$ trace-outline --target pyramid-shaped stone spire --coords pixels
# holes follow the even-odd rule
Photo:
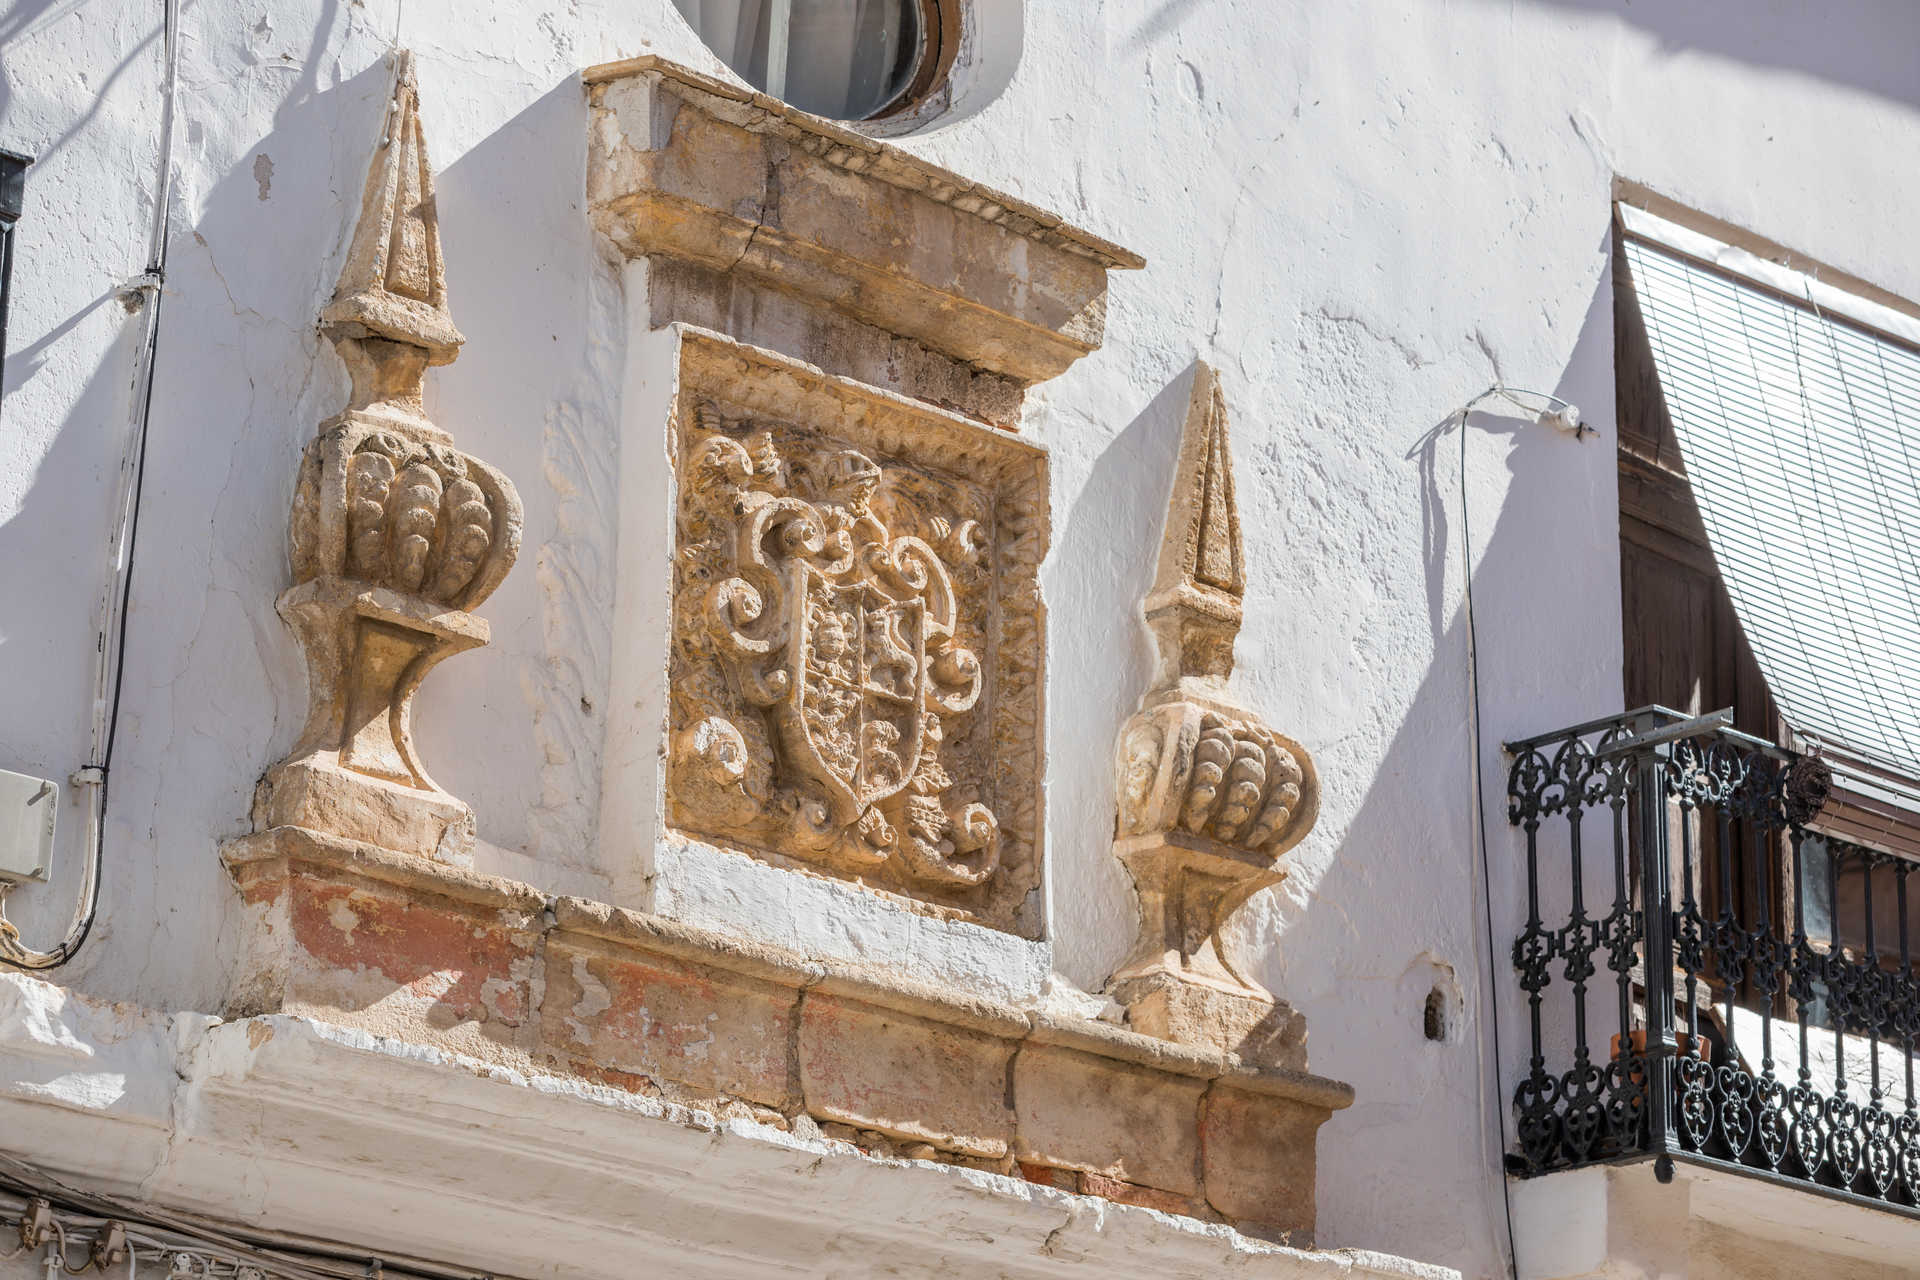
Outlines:
[[[397,56],[395,83],[379,143],[367,176],[360,215],[334,296],[322,314],[323,327],[339,346],[354,379],[353,408],[387,405],[406,411],[419,402],[419,380],[426,366],[451,363],[463,341],[449,312],[432,172],[428,161],[412,55],[402,50]]]
[[[1241,623],[1244,588],[1243,559],[1224,396],[1215,370],[1203,362],[1197,364],[1174,474],[1171,497],[1154,586],[1145,603],[1147,616],[1159,643],[1163,665],[1161,688],[1185,677],[1222,679],[1231,672],[1233,644]]]
[[[321,422],[301,460],[288,530],[293,584],[277,602],[306,653],[309,701],[306,725],[288,757],[270,769],[255,792],[254,820],[258,839],[342,839],[423,857],[465,860],[475,839],[472,809],[431,780],[410,731],[413,696],[428,672],[447,657],[487,643],[490,629],[473,612],[499,585],[516,560],[524,513],[508,477],[455,446],[452,435],[427,419],[421,393],[426,368],[453,360],[462,341],[447,310],[445,273],[411,56],[396,57],[394,94],[375,144],[361,211],[337,290],[321,317],[353,380],[346,410]]]

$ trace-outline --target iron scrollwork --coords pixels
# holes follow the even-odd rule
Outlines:
[[[1684,717],[1651,709],[1512,745],[1507,817],[1524,837],[1527,917],[1511,948],[1517,982],[1528,1003],[1531,1054],[1512,1096],[1519,1138],[1508,1167],[1526,1176],[1637,1156],[1690,1159],[1797,1179],[1868,1202],[1920,1213],[1920,1098],[1915,1089],[1913,1052],[1920,1037],[1920,994],[1908,924],[1909,861],[1820,833],[1812,825],[1832,790],[1831,770],[1816,757],[1799,756],[1720,727],[1658,734]],[[1655,1000],[1649,978],[1672,973],[1673,987]],[[1566,1041],[1548,1028],[1571,1026],[1571,1055],[1551,1047]],[[1653,866],[1671,868],[1671,879],[1650,881]],[[1610,975],[1613,1000],[1594,999]]]

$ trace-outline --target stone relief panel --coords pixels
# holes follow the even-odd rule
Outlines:
[[[1041,702],[1044,630],[1037,574],[1048,536],[1045,454],[1029,442],[755,349],[690,331],[682,347],[681,384],[671,442],[678,486],[669,710],[668,817],[670,826],[727,848],[861,882],[946,914],[1033,937],[1039,933]]]

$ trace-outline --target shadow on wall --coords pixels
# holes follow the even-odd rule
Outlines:
[[[340,407],[345,379],[314,331],[318,307],[330,292],[347,229],[337,215],[348,173],[364,172],[364,147],[344,141],[372,136],[384,106],[390,71],[378,63],[350,80],[320,91],[309,73],[284,98],[265,136],[249,138],[245,120],[220,117],[207,89],[184,97],[178,157],[194,145],[231,159],[205,190],[178,189],[162,313],[140,524],[132,577],[123,707],[113,766],[100,926],[77,965],[82,983],[120,998],[217,1009],[227,968],[207,944],[236,900],[208,837],[246,831],[252,788],[264,767],[292,742],[305,701],[304,677],[292,638],[274,611],[274,598],[289,582],[285,530],[300,451],[322,417]],[[43,477],[53,473],[71,438],[124,430],[127,419],[94,412],[91,389],[64,425]],[[131,354],[115,351],[94,379],[121,400]],[[41,539],[54,521],[31,507],[18,523]],[[262,155],[281,157],[270,194],[255,175]],[[312,48],[322,48],[338,7],[329,3]],[[136,934],[116,933],[115,921],[153,922]],[[80,545],[97,548],[105,534],[96,527]],[[110,490],[111,468],[95,482]]]
[[[1140,610],[1155,574],[1178,446],[1197,364],[1162,389],[1135,418],[1109,440],[1086,477],[1044,569],[1043,591],[1048,606],[1052,756],[1085,750],[1102,762],[1098,769],[1049,769],[1047,869],[1050,935],[1056,943],[1055,968],[1087,991],[1098,991],[1131,948],[1138,932],[1138,909],[1129,876],[1111,850],[1116,821],[1112,746],[1149,685],[1155,665],[1154,649]],[[1110,602],[1117,597],[1130,610],[1124,622],[1116,618]],[[1064,719],[1074,724],[1074,741],[1065,743],[1058,727]],[[1097,655],[1093,661],[1073,661],[1075,655]]]
[[[1395,1249],[1468,1269],[1505,1270],[1487,1242],[1505,1237],[1498,1209],[1499,1154],[1482,1076],[1488,963],[1478,835],[1472,816],[1466,621],[1460,602],[1459,421],[1451,417],[1421,436],[1407,460],[1419,470],[1427,593],[1436,623],[1433,657],[1405,709],[1383,708],[1400,723],[1346,829],[1317,883],[1287,885],[1250,903],[1232,927],[1237,955],[1262,936],[1280,939],[1260,977],[1308,1017],[1311,1069],[1355,1084],[1358,1102],[1321,1133],[1319,1185],[1323,1241]],[[1503,740],[1616,708],[1620,696],[1617,550],[1612,423],[1612,285],[1603,275],[1556,393],[1577,401],[1602,434],[1581,439],[1498,411],[1469,417],[1468,493],[1474,502],[1473,581],[1483,720],[1481,769],[1492,877],[1494,948],[1505,1055],[1512,1062],[1525,1025],[1506,953],[1522,910],[1520,848],[1505,826]],[[1470,1200],[1495,1216],[1479,1221],[1448,1197],[1385,1205],[1374,1192],[1380,1169],[1425,1168],[1438,1186],[1478,1170],[1487,1193]],[[1507,476],[1494,480],[1492,457],[1503,452]]]
[[[48,161],[91,125],[123,75],[140,61],[158,54],[163,29],[157,23],[119,61],[110,73],[90,88],[91,105],[65,129],[37,150],[35,157],[37,163]],[[0,49],[13,48],[37,32],[82,8],[87,0],[13,0],[12,4],[0,17]],[[0,69],[0,119],[8,118],[13,96],[11,82]]]
[[[1819,5],[1756,5],[1750,0],[1691,0],[1633,4],[1631,0],[1534,0],[1538,5],[1614,15],[1625,24],[1655,37],[1665,51],[1696,51],[1749,64],[1803,74],[1911,106],[1920,106],[1920,64],[1913,56],[1920,44],[1920,10],[1908,0],[1829,0]]]
[[[475,807],[484,870],[602,900],[610,893],[597,839],[615,576],[618,422],[626,321],[620,281],[596,248],[584,205],[588,108],[578,75],[568,74],[510,119],[486,129],[458,159],[435,170],[451,313],[468,340],[457,362],[429,373],[428,414],[463,448],[507,473],[526,504],[523,544],[516,566],[480,612],[495,628],[490,646],[458,658],[421,687],[414,723],[424,762],[443,786]],[[463,87],[441,81],[442,67],[424,66],[423,102],[430,155],[445,154],[462,102]],[[490,743],[486,753],[466,749],[475,740]]]
[[[108,586],[105,546],[121,444],[130,405],[129,384],[143,325],[136,313],[101,350],[100,365],[75,398],[65,420],[39,464],[17,511],[0,526],[0,599],[10,602],[0,640],[0,670],[23,684],[8,690],[8,700],[28,714],[8,716],[0,731],[0,767],[54,779],[62,790],[53,881],[9,896],[7,912],[31,946],[50,946],[71,915],[83,858],[84,791],[69,786],[68,775],[88,762],[97,602]],[[111,295],[88,305],[39,342],[8,360],[8,384],[30,380],[46,353]],[[87,584],[84,595],[62,587],[76,580]],[[34,601],[65,601],[65,607],[32,607]]]

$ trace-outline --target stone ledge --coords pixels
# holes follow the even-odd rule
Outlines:
[[[591,219],[609,244],[629,258],[663,258],[749,279],[823,309],[916,341],[965,364],[1029,384],[1054,376],[1100,345],[1104,331],[1107,271],[1143,267],[1142,258],[1011,196],[975,183],[902,150],[650,55],[589,70],[585,76],[593,117],[588,144],[587,192]]]
[[[899,980],[873,968],[832,963],[605,904],[543,895],[531,887],[288,827],[232,841],[222,851],[247,910],[247,939],[236,1005],[241,1012],[298,1014],[527,1071],[553,1071],[788,1131],[827,1127],[866,1149],[1005,1172],[1050,1170],[1082,1193],[1219,1221],[1297,1244],[1311,1242],[1317,1128],[1353,1098],[1350,1086],[1300,1071],[1262,1070],[1229,1054],[1210,1054],[1112,1027]]]
[[[1227,1275],[1283,1280],[1460,1280],[1456,1272],[1356,1250],[1304,1251],[1271,1244],[1154,1202],[1066,1174],[1057,1183],[908,1158],[873,1158],[842,1141],[704,1113],[574,1077],[522,1070],[312,1020],[272,1015],[235,1022],[105,1004],[24,975],[0,973],[0,1147],[28,1154],[62,1180],[188,1212],[326,1238],[371,1253],[430,1259],[466,1274],[592,1280],[611,1275],[666,1275],[702,1280],[775,1272],[864,1277],[984,1276],[1191,1280]]]

